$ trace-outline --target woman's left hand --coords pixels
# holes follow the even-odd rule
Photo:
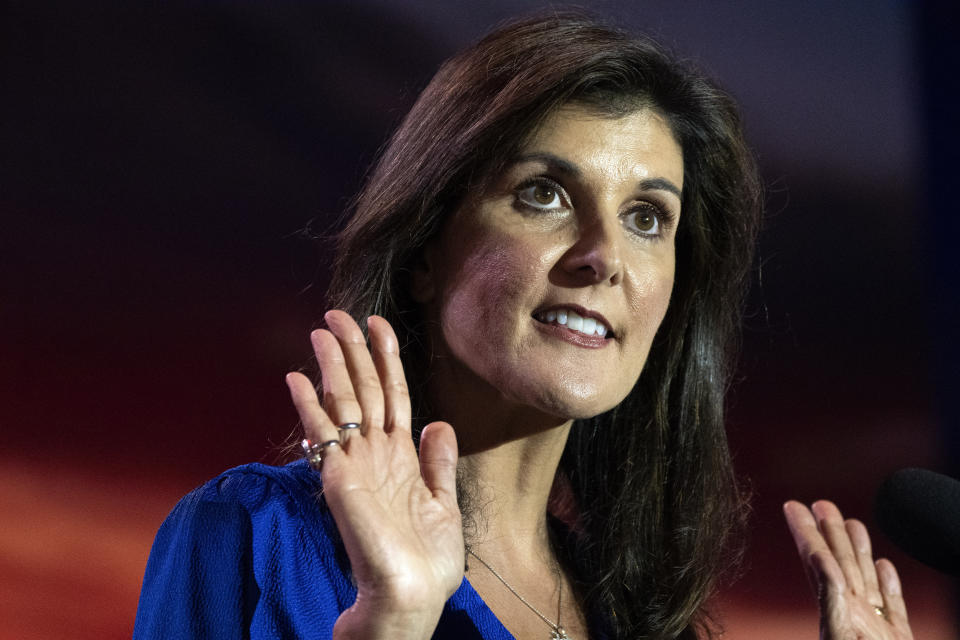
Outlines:
[[[784,514],[808,575],[817,590],[820,609],[820,640],[912,640],[913,636],[908,621],[899,578],[894,565],[887,559],[873,560],[870,538],[865,526],[856,519],[844,519],[837,507],[830,501],[817,501],[809,508],[795,500],[784,504]]]

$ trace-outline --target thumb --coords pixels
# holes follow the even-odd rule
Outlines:
[[[458,455],[458,451],[455,433],[453,427],[447,422],[434,422],[427,425],[421,433],[419,457],[421,475],[427,487],[436,495],[440,493],[446,493],[456,501],[456,470]]]

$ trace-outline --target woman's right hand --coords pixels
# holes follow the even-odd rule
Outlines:
[[[461,519],[456,497],[457,444],[451,425],[440,422],[428,424],[421,436],[419,460],[411,436],[411,407],[396,336],[386,320],[373,315],[367,320],[371,346],[368,350],[362,331],[348,314],[335,310],[325,315],[329,330],[316,330],[310,335],[322,375],[323,395],[322,407],[310,379],[299,373],[287,374],[287,384],[308,438],[316,444],[340,438],[336,425],[359,423],[361,428],[342,432],[341,445],[325,447],[322,468],[323,493],[344,542],[358,590],[356,602],[339,616],[333,632],[336,638],[429,638],[433,632],[445,602],[458,587],[463,577],[464,553]]]

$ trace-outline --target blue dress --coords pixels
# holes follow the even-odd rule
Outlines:
[[[252,464],[231,469],[183,497],[159,529],[147,565],[135,623],[134,639],[227,638],[329,640],[338,615],[355,602],[356,590],[349,577],[349,566],[331,514],[317,498],[321,478],[302,460],[280,467]],[[514,639],[465,578],[445,606],[433,638],[455,640],[510,640]]]

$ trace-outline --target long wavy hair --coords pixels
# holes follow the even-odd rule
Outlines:
[[[753,158],[744,141],[738,109],[731,97],[707,78],[648,39],[631,37],[581,14],[552,13],[509,23],[443,64],[387,144],[351,208],[351,216],[338,237],[334,271],[328,294],[330,308],[342,308],[358,319],[377,313],[390,321],[397,333],[419,428],[426,423],[430,413],[423,390],[429,367],[425,320],[410,294],[409,273],[422,251],[471,188],[499,171],[519,150],[542,121],[563,104],[576,103],[613,118],[647,107],[665,117],[682,149],[684,165],[683,213],[676,235],[676,275],[670,305],[637,384],[623,402],[607,413],[574,423],[560,466],[578,507],[576,543],[557,545],[557,553],[581,583],[582,606],[610,619],[617,638],[694,638],[714,630],[704,605],[730,561],[731,537],[743,523],[744,503],[734,477],[724,429],[724,396],[732,371],[741,311],[759,218],[761,191]]]

